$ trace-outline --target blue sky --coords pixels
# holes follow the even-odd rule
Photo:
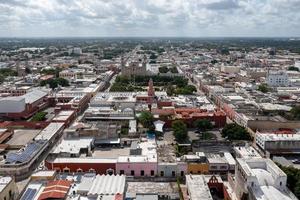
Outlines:
[[[95,36],[99,37],[104,36],[126,36],[165,37],[169,36],[178,37],[233,37],[237,36],[254,37],[281,37],[300,36],[300,0],[0,0],[0,37],[78,37]]]

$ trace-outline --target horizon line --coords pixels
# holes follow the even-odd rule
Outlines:
[[[74,39],[87,38],[100,38],[98,39],[105,38],[131,38],[129,39],[136,38],[145,38],[149,39],[154,38],[154,39],[161,38],[181,38],[186,39],[184,38],[201,39],[205,39],[224,38],[233,38],[231,39],[238,38],[262,38],[262,39],[266,38],[270,39],[274,38],[279,39],[300,39],[300,36],[29,36],[31,37],[23,36],[0,36],[0,39],[53,39],[51,38],[55,39],[59,38],[63,39],[68,38]]]

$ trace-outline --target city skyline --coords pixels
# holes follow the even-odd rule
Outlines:
[[[0,3],[0,37],[300,37],[300,28],[297,26],[300,19],[300,15],[298,11],[300,7],[300,2],[296,0],[269,0],[262,1],[252,0],[248,1],[244,0],[219,0],[183,1],[179,0],[171,1],[157,1],[153,0],[145,1],[130,0],[122,1],[107,1],[95,0],[91,1],[73,0],[68,1],[60,0],[45,1],[17,0],[2,0]]]

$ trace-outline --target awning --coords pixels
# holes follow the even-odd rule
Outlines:
[[[159,120],[154,122],[155,127],[155,131],[162,132],[163,132],[163,127],[165,123],[164,121]]]

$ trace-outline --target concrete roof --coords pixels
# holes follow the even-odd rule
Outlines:
[[[58,131],[63,128],[64,124],[65,123],[50,123],[49,125],[40,132],[40,134],[35,137],[35,140],[49,140],[56,134],[57,134]]]
[[[0,177],[0,194],[4,188],[12,181],[12,178],[10,177]]]
[[[210,191],[206,182],[205,181],[204,176],[200,175],[186,175],[186,183],[188,188],[189,194],[191,200],[213,200]]]

